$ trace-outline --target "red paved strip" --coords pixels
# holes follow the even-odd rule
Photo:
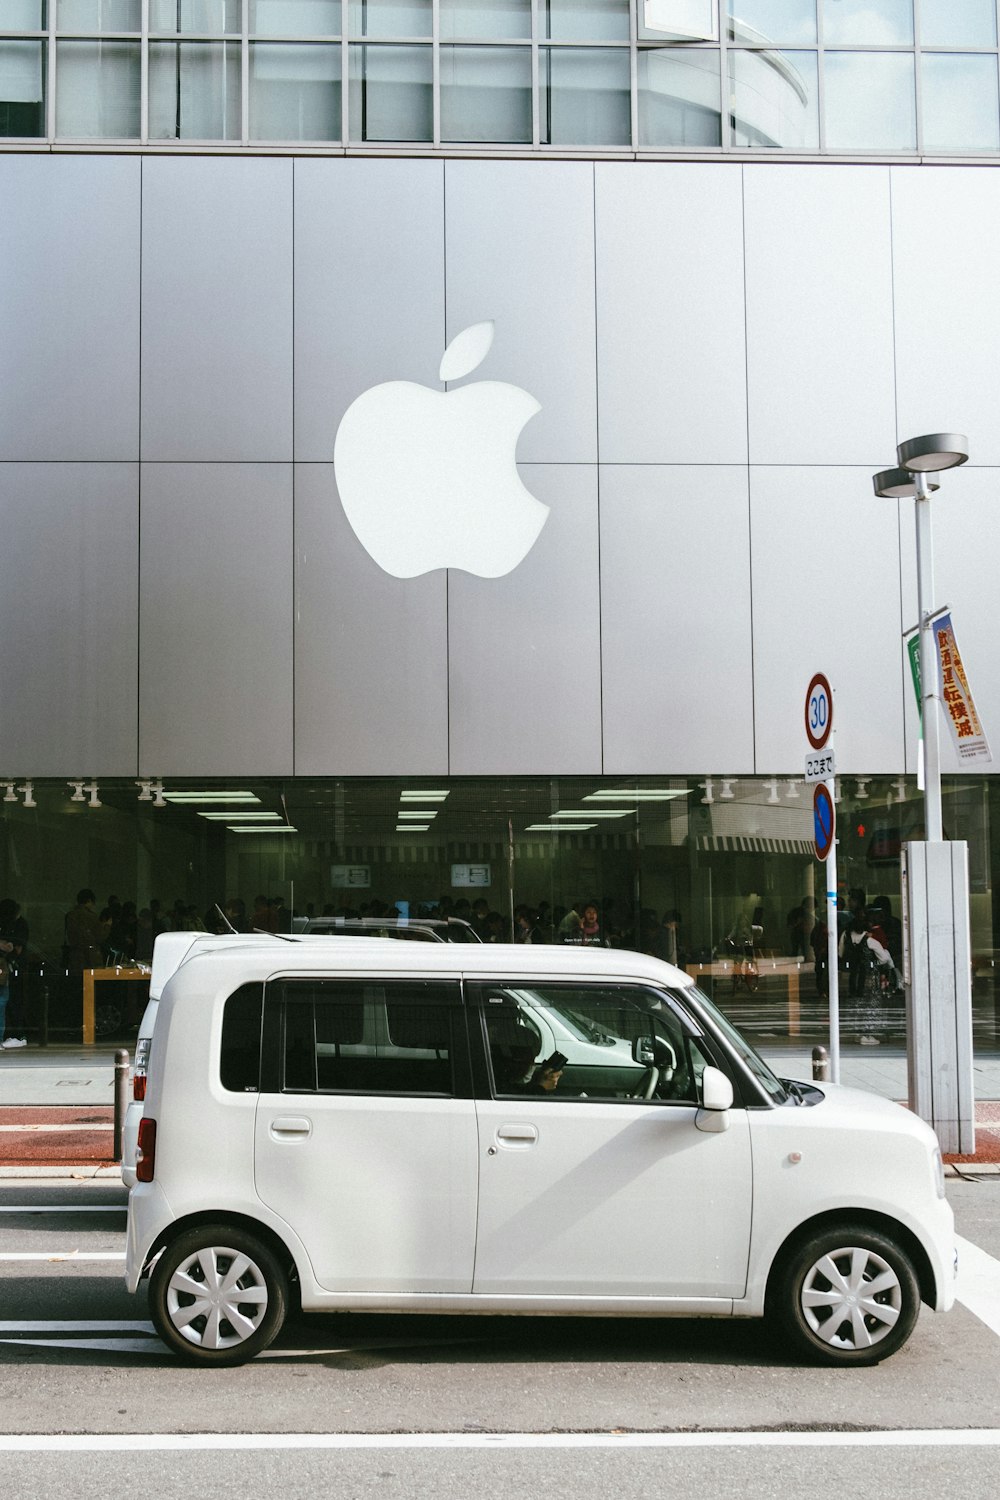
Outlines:
[[[0,1165],[20,1166],[43,1165],[101,1165],[113,1162],[114,1151],[113,1112],[112,1107],[0,1107],[0,1127],[55,1125],[67,1127],[59,1130],[0,1129]]]

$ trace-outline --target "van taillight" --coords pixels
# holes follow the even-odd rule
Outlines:
[[[146,1075],[134,1074],[133,1079],[133,1100],[140,1102],[145,1099],[146,1089]]]
[[[137,1152],[136,1157],[136,1176],[138,1181],[151,1182],[154,1176],[155,1158],[156,1120],[144,1117],[139,1123]]]

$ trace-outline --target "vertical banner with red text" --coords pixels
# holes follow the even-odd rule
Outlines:
[[[943,704],[959,757],[964,761],[979,760],[992,761],[991,752],[978,716],[956,640],[951,616],[949,611],[937,617],[932,624],[939,660]]]

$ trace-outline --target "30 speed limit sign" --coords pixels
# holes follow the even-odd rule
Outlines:
[[[817,751],[824,748],[830,736],[833,720],[833,698],[829,682],[821,672],[813,676],[807,691],[805,703],[805,729],[810,746]]]

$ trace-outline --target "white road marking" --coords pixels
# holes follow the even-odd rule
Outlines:
[[[1000,1335],[1000,1262],[977,1246],[961,1237],[955,1236],[958,1252],[958,1275],[956,1287],[956,1298],[995,1333]]]
[[[109,1131],[114,1129],[113,1122],[78,1123],[72,1124],[55,1123],[29,1124],[0,1124],[0,1132],[13,1133],[44,1132],[66,1132],[89,1133],[99,1131]]]
[[[91,1434],[69,1435],[31,1434],[0,1437],[0,1452],[86,1452],[283,1450],[516,1449],[626,1449],[743,1448],[1000,1447],[1000,1429],[925,1429],[893,1431],[813,1432],[789,1431],[626,1433],[495,1433],[337,1434]]]
[[[68,1333],[76,1331],[110,1333],[115,1332],[146,1332],[151,1334],[155,1332],[154,1325],[148,1321],[110,1320],[0,1320],[0,1333],[40,1333],[47,1332]]]
[[[67,1252],[0,1252],[0,1262],[76,1261],[115,1261],[124,1262],[126,1258],[125,1252],[104,1251],[100,1252],[81,1252],[76,1250]]]
[[[30,1205],[0,1206],[0,1213],[27,1215],[46,1215],[58,1213],[112,1213],[123,1214],[127,1213],[127,1204],[117,1205],[93,1205],[89,1206],[73,1205],[56,1205],[48,1206]]]

